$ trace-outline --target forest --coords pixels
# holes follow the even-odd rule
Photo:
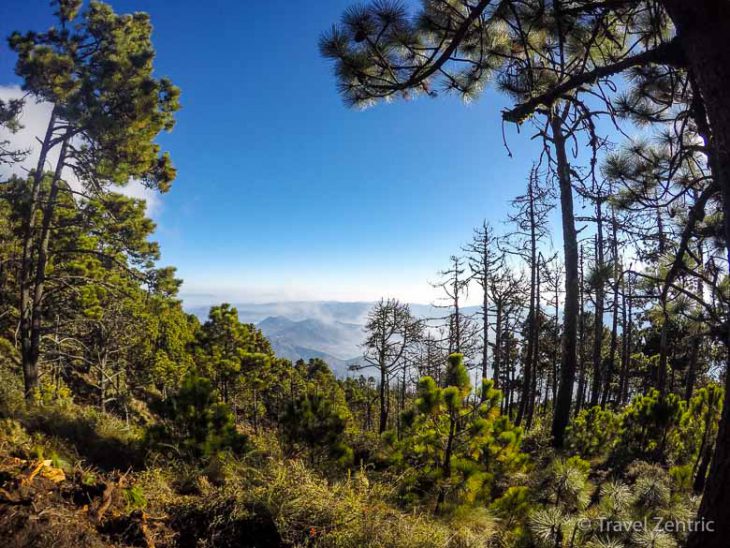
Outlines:
[[[470,103],[492,88],[508,99],[502,124],[522,130],[488,155],[507,155],[517,139],[539,144],[520,181],[483,181],[514,189],[507,218],[485,219],[446,260],[433,285],[441,294],[434,317],[419,317],[406,301],[387,296],[372,305],[364,330],[361,360],[339,377],[322,358],[292,362],[278,356],[258,326],[240,321],[237,307],[221,302],[202,319],[185,311],[175,267],[164,265],[144,200],[123,192],[132,180],[161,195],[172,189],[177,169],[157,139],[174,128],[182,94],[174,82],[157,74],[150,15],[120,13],[101,1],[53,0],[47,8],[56,21],[51,29],[22,28],[7,37],[24,98],[0,101],[0,126],[8,136],[20,131],[28,104],[44,101],[53,107],[32,151],[1,139],[0,177],[0,537],[4,546],[335,547],[725,547],[730,537],[730,408],[727,404],[730,330],[730,4],[725,0],[471,0],[371,1],[348,8],[320,37],[319,50],[347,107],[377,109],[382,102],[437,101],[450,93]],[[26,172],[12,168],[30,159],[35,167]]]

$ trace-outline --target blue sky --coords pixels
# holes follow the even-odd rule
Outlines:
[[[527,134],[506,128],[512,159],[503,147],[500,114],[506,99],[490,90],[475,104],[465,105],[456,97],[399,101],[363,111],[348,110],[339,98],[329,64],[317,54],[317,39],[353,0],[191,1],[115,0],[110,3],[120,12],[146,10],[153,17],[157,75],[168,75],[182,90],[182,107],[174,132],[160,139],[178,167],[178,178],[172,189],[151,212],[158,225],[156,237],[163,250],[163,264],[174,264],[185,281],[183,294],[189,304],[216,301],[268,301],[320,299],[369,300],[385,295],[423,303],[433,299],[429,283],[485,217],[498,225],[506,216],[509,200],[522,191],[536,147]],[[47,0],[3,0],[0,4],[0,32],[6,37],[13,29],[45,29],[52,22]],[[14,60],[4,41],[0,47],[0,86],[18,85],[13,69]]]

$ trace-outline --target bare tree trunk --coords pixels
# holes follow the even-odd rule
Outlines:
[[[579,290],[578,288],[579,297],[578,354],[578,382],[576,402],[574,409],[574,415],[578,414],[583,406],[585,398],[586,386],[586,374],[585,341],[586,332],[585,323],[585,306],[584,273],[584,257],[583,246],[581,246],[579,256]]]
[[[495,342],[493,357],[494,361],[493,367],[494,371],[494,384],[495,388],[501,388],[500,375],[501,375],[502,341],[502,333],[503,315],[502,304],[497,302],[496,309]]]
[[[528,403],[526,427],[529,430],[532,426],[535,408],[535,402],[538,395],[537,384],[539,356],[539,342],[540,322],[541,318],[540,311],[540,286],[541,282],[539,266],[539,260],[536,270],[536,287],[535,292],[536,294],[535,326],[533,349],[532,370],[532,383],[530,393],[530,398]]]
[[[535,222],[534,199],[533,184],[534,186],[533,174],[531,174],[528,186],[528,213],[530,228],[530,289],[528,313],[528,337],[525,364],[523,372],[523,379],[522,394],[516,420],[516,425],[520,425],[530,406],[529,401],[531,396],[533,380],[535,373],[535,350],[537,334],[536,325],[536,299],[537,277],[537,238]]]
[[[612,316],[612,322],[608,362],[604,382],[604,386],[601,401],[601,406],[605,407],[611,395],[611,386],[614,375],[618,342],[619,300],[619,290],[621,279],[621,273],[618,246],[618,228],[615,213],[612,209],[611,222],[612,236],[613,279]]]
[[[593,354],[592,358],[593,364],[593,373],[590,406],[595,406],[599,404],[602,381],[602,356],[605,300],[604,269],[605,264],[604,257],[604,247],[602,201],[600,194],[596,204],[596,228],[597,232],[595,237],[596,257],[598,276],[595,293],[595,308]]]
[[[573,202],[573,192],[570,171],[561,119],[555,115],[551,115],[550,123],[556,156],[561,208],[565,269],[565,284],[566,290],[564,314],[564,327],[562,351],[561,378],[552,426],[553,444],[557,447],[563,447],[565,430],[569,422],[576,368],[576,344],[578,305],[578,249]]]
[[[380,408],[379,429],[379,433],[382,434],[387,428],[388,413],[387,394],[387,374],[384,367],[380,367],[380,383],[379,392]]]
[[[552,402],[553,410],[557,402],[558,377],[559,375],[559,362],[560,356],[559,352],[560,342],[560,332],[559,311],[560,307],[559,296],[559,285],[556,273],[555,298],[555,308],[554,323],[556,340],[555,341],[555,352],[553,358],[553,371],[552,394]]]
[[[483,300],[483,311],[482,309],[483,316],[482,335],[483,339],[482,358],[482,379],[488,379],[488,373],[489,345],[488,337],[489,333],[489,301],[487,293],[486,284],[484,285]]]

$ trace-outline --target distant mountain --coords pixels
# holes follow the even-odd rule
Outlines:
[[[361,353],[361,345],[363,338],[362,325],[337,321],[326,321],[310,318],[297,321],[281,316],[267,317],[256,324],[271,342],[277,355],[294,360],[301,358],[306,360],[311,358],[318,357],[327,361],[338,374],[343,375],[347,373],[347,366],[357,360]]]
[[[374,302],[302,301],[300,302],[252,303],[235,304],[242,322],[256,324],[271,342],[274,350],[278,356],[292,360],[318,358],[325,360],[339,376],[348,375],[348,365],[361,362],[362,350],[361,345],[364,339],[363,327],[366,322],[367,315]],[[414,316],[427,319],[445,316],[446,310],[430,305],[410,304]],[[187,309],[203,321],[207,318],[209,307],[196,306]],[[479,308],[471,306],[463,309],[464,314],[474,314]]]
[[[372,302],[306,301],[294,301],[292,302],[253,303],[234,303],[239,313],[240,320],[247,323],[258,323],[269,317],[281,317],[291,320],[298,321],[308,319],[317,319],[327,323],[336,321],[363,325],[368,312],[372,306]],[[187,307],[188,311],[196,315],[202,320],[207,318],[209,306]]]
[[[336,321],[360,325],[364,325],[369,311],[375,303],[371,302],[310,301],[294,301],[290,302],[252,303],[233,303],[239,313],[240,321],[256,324],[270,317],[282,317],[290,320],[297,321],[308,319],[317,319],[327,323]],[[414,315],[421,318],[430,318],[441,317],[446,313],[444,309],[432,305],[411,303],[410,307]],[[198,305],[186,307],[187,311],[196,315],[203,321],[208,317],[209,306]],[[463,309],[464,313],[471,314],[479,309],[475,306],[470,306]]]

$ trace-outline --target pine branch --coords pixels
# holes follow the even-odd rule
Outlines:
[[[508,122],[521,123],[541,106],[549,107],[566,94],[586,84],[592,83],[601,78],[614,75],[632,67],[652,63],[666,64],[683,68],[685,62],[678,39],[674,38],[670,41],[655,48],[627,58],[610,65],[600,66],[590,71],[578,74],[550,90],[510,109],[503,111],[503,119]]]

